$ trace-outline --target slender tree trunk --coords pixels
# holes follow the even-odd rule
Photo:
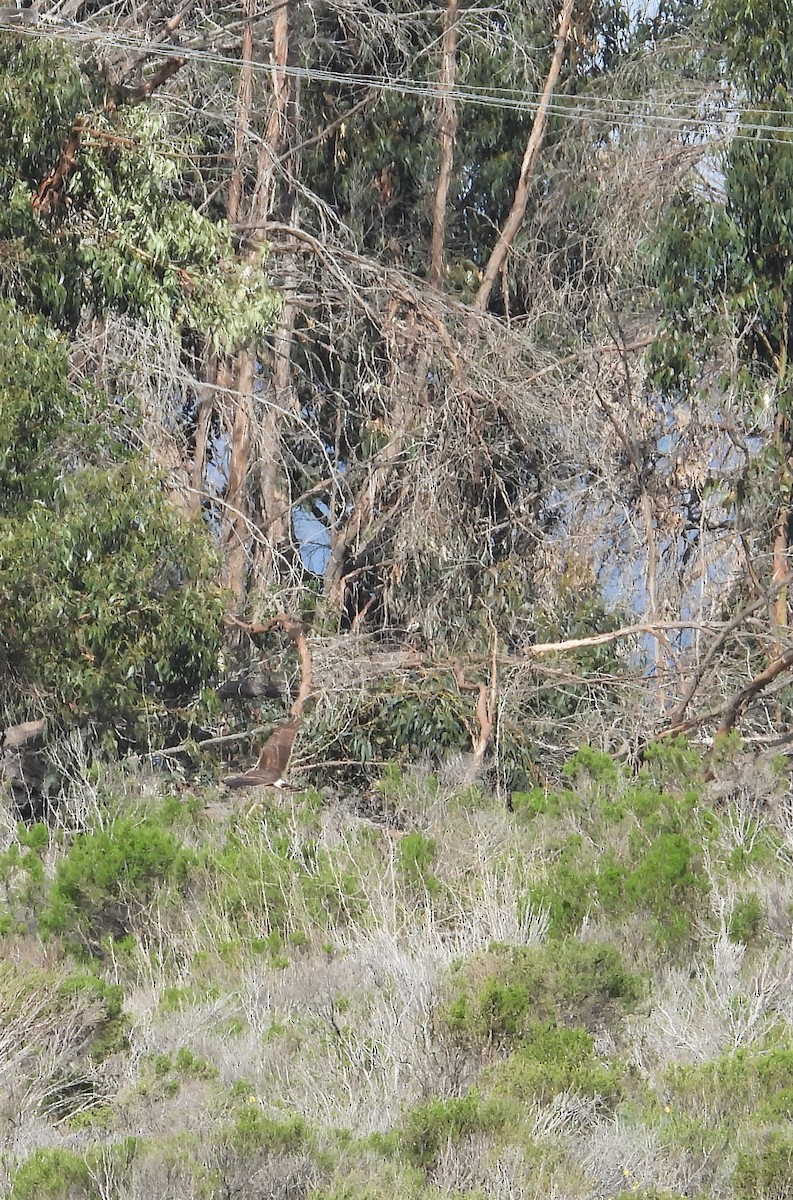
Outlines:
[[[451,180],[457,127],[457,117],[456,106],[450,94],[454,87],[456,72],[456,55],[459,36],[458,15],[458,0],[447,0],[443,36],[441,69],[439,83],[440,117],[440,148],[439,171],[434,201],[431,249],[431,262],[429,280],[432,286],[441,288],[444,276],[444,255],[447,203]]]
[[[222,373],[229,400],[229,460],[223,535],[226,582],[238,600],[242,600],[251,566],[258,583],[270,584],[277,576],[277,548],[286,531],[280,432],[282,413],[294,407],[290,396],[291,356],[295,315],[294,306],[286,301],[274,334],[274,349],[268,379],[261,373],[262,349],[254,346],[239,352]],[[251,20],[246,20],[242,51],[243,61],[238,96],[234,163],[230,184],[228,210],[230,224],[249,228],[246,257],[253,266],[257,263],[264,224],[279,202],[287,222],[294,218],[295,191],[291,183],[292,162],[282,152],[296,141],[297,111],[297,83],[286,72],[293,49],[289,25],[298,5],[282,4],[274,11],[272,29],[270,112],[259,145],[249,204],[245,204],[245,149],[255,110],[253,70],[254,49]],[[256,487],[256,520],[251,519],[251,485]],[[255,486],[251,476],[254,456],[259,468]],[[259,537],[254,541],[254,526],[258,527]]]
[[[486,266],[480,287],[474,300],[474,307],[482,312],[486,310],[492,290],[524,218],[528,202],[530,180],[543,143],[548,111],[561,71],[567,40],[570,29],[574,0],[565,0],[561,15],[552,61],[523,158],[518,182],[511,210]]]
[[[298,403],[293,384],[292,359],[297,311],[293,298],[297,285],[294,254],[288,248],[281,252],[279,267],[283,281],[284,303],[272,338],[269,385],[262,399],[264,410],[261,417],[258,498],[260,525],[264,536],[255,549],[255,574],[260,582],[273,582],[279,575],[278,549],[286,540],[292,518],[285,489],[280,434],[283,419],[296,411]],[[298,65],[296,38],[289,21],[295,18],[297,5],[281,5],[273,16],[273,98],[264,143],[260,151],[259,168],[251,215],[254,221],[264,222],[275,210],[286,226],[296,226],[299,221],[296,181],[299,170],[298,152],[300,80],[287,73],[286,67]],[[294,240],[287,235],[287,243]]]

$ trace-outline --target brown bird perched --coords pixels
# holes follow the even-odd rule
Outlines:
[[[285,783],[283,778],[286,773],[291,755],[293,745],[301,723],[301,719],[298,715],[275,730],[264,744],[255,767],[244,773],[230,776],[223,779],[225,785],[234,789],[259,786],[271,786],[280,790],[288,789],[291,785]]]

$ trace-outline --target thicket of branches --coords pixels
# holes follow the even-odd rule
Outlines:
[[[72,387],[106,396],[117,440],[156,463],[172,506],[214,540],[232,613],[260,620],[281,609],[303,616],[326,663],[317,731],[346,729],[353,700],[341,698],[344,660],[399,662],[399,671],[362,668],[361,729],[341,755],[409,747],[435,754],[488,742],[502,779],[523,779],[543,750],[559,755],[586,738],[632,754],[651,737],[681,731],[729,732],[751,709],[750,733],[771,743],[777,738],[788,663],[787,225],[763,179],[787,170],[788,101],[771,60],[741,48],[750,23],[724,3],[646,16],[616,5],[443,3],[427,8],[363,0],[171,7],[45,1],[2,18],[5,227],[0,274],[6,294],[58,327],[69,345]],[[46,709],[60,683],[29,676],[18,652],[6,674],[28,709]],[[783,7],[769,2],[761,28],[787,35]],[[415,703],[415,719],[390,722],[391,702]],[[190,726],[189,697],[181,695],[177,732]],[[487,714],[474,705],[482,686],[493,696]],[[217,733],[217,717],[203,710],[201,727]]]

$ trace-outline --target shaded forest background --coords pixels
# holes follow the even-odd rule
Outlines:
[[[400,755],[474,753],[484,731],[475,698],[488,688],[487,771],[503,796],[555,768],[583,739],[630,758],[654,737],[689,731],[706,739],[739,725],[761,745],[779,740],[787,676],[789,505],[788,337],[788,17],[782,5],[578,6],[297,2],[267,7],[90,5],[67,2],[4,11],[2,42],[2,480],[3,681],[10,719],[41,717],[140,752],[244,730],[256,713],[220,711],[213,689],[266,673],[273,653],[239,627],[285,610],[302,618],[312,636],[321,686],[312,723],[312,759],[359,765]]]

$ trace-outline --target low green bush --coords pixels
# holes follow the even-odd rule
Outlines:
[[[595,913],[622,920],[637,912],[651,917],[654,940],[662,950],[681,951],[690,939],[694,920],[701,911],[710,885],[701,866],[697,837],[690,833],[692,818],[689,808],[652,789],[635,788],[616,800],[601,799],[592,815],[592,839],[570,834],[543,878],[529,886],[524,902],[535,911],[548,912],[550,937],[563,938],[577,932],[588,915]],[[626,836],[613,838],[615,846],[608,847],[609,834],[602,820],[626,825]],[[595,840],[606,845],[596,853],[592,847]]]
[[[12,1175],[9,1200],[96,1200],[96,1190],[92,1182],[90,1171],[83,1157],[65,1148],[36,1149]]]
[[[692,1113],[706,1115],[711,1122],[733,1130],[746,1121],[759,1125],[788,1121],[793,1115],[793,1047],[786,1043],[778,1046],[750,1049],[740,1048],[713,1061],[693,1066],[677,1066],[668,1070],[665,1081],[674,1108],[684,1107]]]
[[[441,884],[432,871],[437,855],[437,846],[434,839],[425,835],[419,830],[413,830],[400,839],[397,849],[397,861],[402,874],[410,885],[434,894],[440,891]]]
[[[106,829],[77,836],[57,866],[47,902],[40,918],[40,928],[44,935],[62,935],[71,943],[89,950],[97,950],[105,937],[122,937],[129,934],[132,914],[144,907],[159,888],[170,885],[177,889],[183,885],[193,856],[173,835],[152,821],[123,818]]]
[[[92,973],[78,973],[68,975],[60,985],[59,993],[67,1002],[71,996],[86,999],[92,1003],[96,1015],[93,1026],[94,1035],[89,1052],[99,1062],[112,1053],[127,1048],[128,1021],[123,1011],[123,989],[118,985],[108,983]]]
[[[204,893],[206,911],[234,927],[241,941],[259,951],[274,954],[283,946],[282,938],[290,945],[298,946],[292,937],[296,923],[307,922],[318,930],[328,930],[343,924],[353,915],[363,913],[365,906],[360,881],[347,856],[338,862],[312,838],[306,836],[296,853],[291,833],[282,825],[279,815],[268,816],[265,837],[259,827],[232,829],[221,847],[204,847],[199,856],[200,868],[193,881],[197,890]]]
[[[595,943],[582,943],[571,939],[560,944],[541,948],[495,946],[487,953],[468,961],[453,980],[453,994],[444,1011],[444,1020],[451,1035],[481,1044],[513,1048],[522,1041],[529,1029],[545,1022],[596,1028],[610,1025],[623,1014],[633,1008],[643,993],[644,986],[640,976],[627,970],[616,948]]]
[[[594,1052],[594,1039],[585,1029],[564,1027],[545,1022],[532,1024],[524,1032],[522,1045],[490,1073],[489,1082],[495,1093],[520,1103],[535,1100],[545,1103],[559,1093],[568,1092],[591,1097],[597,1096],[612,1104],[622,1097],[623,1070],[619,1065],[600,1062]]]
[[[751,893],[737,900],[729,922],[728,931],[729,940],[735,943],[751,944],[763,941],[765,909],[756,893]]]
[[[508,1114],[500,1102],[483,1098],[479,1091],[473,1089],[464,1096],[430,1101],[416,1107],[406,1117],[403,1132],[403,1145],[412,1163],[424,1169],[430,1169],[434,1164],[440,1152],[447,1143],[457,1141],[474,1133],[495,1133],[504,1128]]]
[[[293,1152],[306,1145],[310,1138],[310,1130],[306,1121],[299,1114],[277,1119],[264,1114],[255,1096],[251,1095],[237,1113],[231,1126],[223,1135],[225,1141],[234,1148],[245,1153],[264,1150],[271,1152]]]
[[[733,1182],[735,1200],[789,1200],[793,1192],[793,1135],[787,1131],[770,1133],[751,1146],[739,1152]]]

